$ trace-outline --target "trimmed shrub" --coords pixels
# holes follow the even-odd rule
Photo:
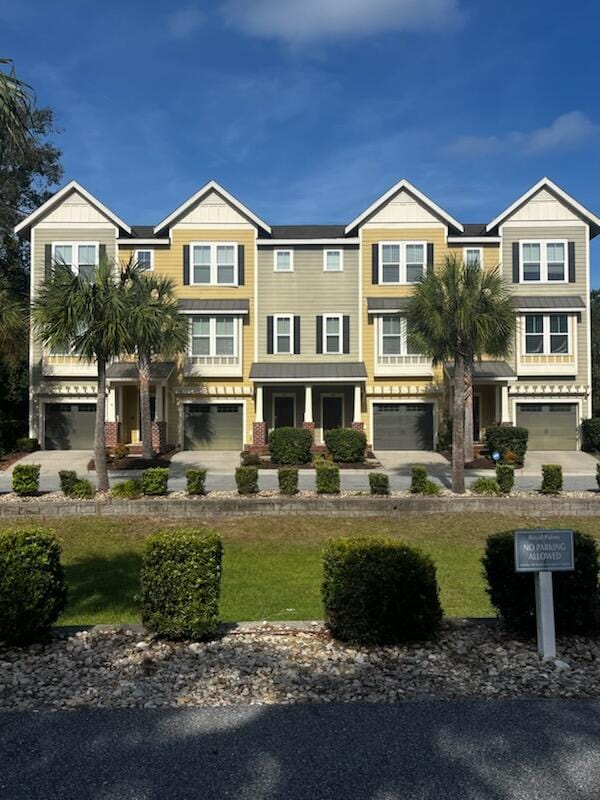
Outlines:
[[[128,446],[122,443],[118,443],[114,449],[114,455],[115,459],[122,459],[128,457],[130,453]]]
[[[241,466],[253,466],[258,467],[261,463],[261,459],[259,453],[246,452],[241,453]]]
[[[422,494],[428,496],[435,496],[440,494],[441,489],[439,485],[432,480],[428,478],[425,483]]]
[[[284,495],[294,495],[298,493],[298,469],[291,467],[278,468],[278,476],[279,492]]]
[[[141,497],[142,493],[141,483],[139,479],[127,479],[111,487],[111,495],[116,498],[123,499],[137,499]]]
[[[206,494],[205,485],[207,469],[193,468],[186,471],[187,493],[191,495],[202,495]]]
[[[155,467],[144,470],[141,477],[141,488],[144,495],[151,496],[157,496],[166,495],[168,491],[168,480],[169,472],[168,468],[162,467]]]
[[[496,479],[500,492],[507,494],[511,492],[514,486],[514,468],[508,464],[496,464]]]
[[[91,499],[95,496],[96,490],[90,481],[86,479],[80,479],[73,485],[69,496],[78,499]]]
[[[389,495],[390,491],[389,484],[389,477],[386,473],[374,472],[370,472],[368,475],[370,490],[371,495]]]
[[[29,453],[39,450],[39,442],[37,438],[25,437],[21,437],[16,440],[16,445],[17,451]]]
[[[500,486],[495,478],[480,477],[471,484],[471,491],[479,495],[493,496],[500,494]]]
[[[258,492],[258,468],[251,466],[242,466],[235,469],[235,479],[238,493],[242,495],[254,494]]]
[[[581,421],[582,447],[583,450],[591,452],[600,452],[600,417],[592,417]]]
[[[597,543],[591,535],[574,531],[575,570],[571,572],[556,572],[553,577],[555,618],[557,631],[562,634],[570,633],[588,635],[600,632],[600,593],[598,587],[599,564]],[[482,560],[490,599],[498,614],[509,628],[526,633],[534,633],[536,626],[534,578],[531,574],[515,572],[514,564],[514,530],[494,534],[487,539],[485,554]]]
[[[337,466],[321,464],[316,466],[316,489],[318,494],[340,494],[340,474]]]
[[[141,568],[141,597],[142,621],[150,630],[162,637],[173,639],[191,638],[200,639],[214,635],[218,622],[218,610],[222,564],[222,543],[220,537],[210,529],[191,530],[169,530],[152,534],[147,540]]]
[[[541,492],[544,494],[558,494],[562,491],[563,485],[563,475],[561,465],[551,464],[542,465],[542,479]]]
[[[12,487],[14,492],[21,496],[33,495],[37,493],[39,489],[40,464],[18,464],[13,468],[12,481]]]
[[[500,454],[502,459],[507,464],[508,462],[504,455],[509,451],[515,454],[517,464],[522,464],[524,460],[527,449],[528,437],[528,430],[521,427],[504,426],[499,425],[486,427],[485,437],[487,449],[491,453],[497,450]]]
[[[427,472],[425,467],[421,465],[415,465],[411,467],[411,479],[410,492],[416,494],[423,494],[427,479]]]
[[[364,461],[364,456],[366,445],[366,437],[365,432],[351,428],[341,428],[335,429],[327,430],[324,435],[325,444],[332,457],[334,462],[343,463],[355,463]]]
[[[313,443],[313,439],[311,431],[303,428],[283,427],[275,428],[269,435],[269,448],[271,459],[275,464],[291,465],[309,463],[311,455],[310,451]]]
[[[56,538],[51,532],[41,528],[27,530],[7,530],[0,533],[0,640],[9,643],[24,644],[46,635],[65,607],[67,593],[63,570],[60,560],[60,546]]]
[[[442,617],[435,567],[431,558],[420,551],[394,539],[388,538],[357,537],[333,539],[327,543],[324,553],[324,579],[322,589],[326,620],[333,635],[340,640],[363,644],[388,644],[429,638],[435,633]]]
[[[58,474],[59,474],[60,486],[62,491],[66,496],[70,495],[74,486],[79,480],[76,472],[72,470],[60,470]]]

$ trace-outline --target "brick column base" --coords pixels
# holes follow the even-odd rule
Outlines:
[[[267,443],[267,426],[265,422],[254,422],[252,432],[252,442],[253,446],[258,447],[266,447]]]
[[[314,442],[315,434],[315,423],[313,422],[303,422],[302,425],[303,428],[310,431]]]
[[[120,440],[120,423],[116,421],[105,422],[105,443],[107,448],[112,448],[116,447]]]
[[[353,422],[351,427],[356,430],[364,432],[364,423],[362,422]]]
[[[167,426],[165,421],[153,421],[151,433],[152,435],[152,447],[155,452],[160,453],[164,452],[166,448],[166,436]]]

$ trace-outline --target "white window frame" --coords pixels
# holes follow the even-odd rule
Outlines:
[[[140,253],[150,253],[150,266],[145,271],[154,271],[154,250],[150,248],[139,248],[134,251],[134,259],[137,264],[138,262]]]
[[[422,357],[422,354],[416,353],[408,353],[408,325],[406,315],[390,313],[392,314],[382,314],[377,316],[377,359],[389,357]],[[400,321],[400,352],[395,354],[383,353],[383,342],[385,337],[383,331],[383,321],[384,317],[397,317]]]
[[[189,243],[190,253],[189,263],[190,275],[190,285],[197,286],[217,286],[222,287],[231,286],[235,287],[239,285],[238,252],[238,243],[230,241],[195,241]],[[193,255],[195,247],[210,247],[210,281],[207,283],[195,282],[194,277],[194,257]],[[233,247],[233,271],[234,273],[232,282],[217,282],[218,273],[217,264],[217,247]]]
[[[546,239],[542,240],[527,239],[519,241],[519,283],[536,285],[541,283],[553,285],[565,284],[569,282],[569,268],[568,241],[559,239]],[[540,249],[540,280],[524,280],[524,265],[523,250],[525,245],[539,245]],[[564,276],[562,280],[548,280],[548,270],[547,249],[548,245],[557,245],[563,245],[564,255]]]
[[[188,356],[191,358],[233,358],[238,359],[240,350],[239,344],[240,318],[233,315],[224,315],[212,316],[208,314],[190,314],[189,332]],[[217,339],[216,326],[217,320],[222,320],[225,319],[233,319],[233,353],[229,354],[217,354],[216,349],[216,343]],[[205,354],[193,354],[193,320],[196,318],[203,318],[209,320],[209,353]]]
[[[467,255],[469,251],[477,251],[479,254],[479,262],[480,268],[483,268],[484,261],[483,258],[483,247],[464,246],[463,251],[463,261],[464,265],[467,265]]]
[[[283,249],[275,249],[273,252],[273,271],[280,273],[289,273],[294,272],[294,250],[289,248],[285,248]],[[283,269],[278,268],[278,255],[283,253],[289,254],[289,268]]]
[[[273,353],[277,355],[294,355],[294,316],[289,314],[279,314],[273,316]],[[278,342],[278,324],[280,320],[288,320],[290,330],[289,334],[290,344],[290,349],[287,351],[279,349]]]
[[[536,356],[540,357],[545,356],[574,356],[573,346],[574,338],[572,327],[572,316],[563,312],[553,312],[541,314],[537,313],[524,314],[522,324],[523,333],[522,350],[522,356],[527,357]],[[531,335],[542,335],[543,345],[543,350],[539,353],[528,353],[526,349],[527,340],[526,321],[528,316],[543,318],[543,329],[542,334],[528,334]],[[550,329],[550,317],[557,316],[566,317],[567,323],[567,329],[566,334],[551,334]],[[568,348],[566,353],[553,353],[551,350],[551,335],[566,335]]]
[[[423,278],[427,275],[427,241],[383,241],[378,243],[378,285],[407,285],[411,286],[416,284],[416,281],[407,282],[407,261],[406,254],[408,246],[422,246],[423,250]],[[383,247],[388,245],[400,247],[400,254],[399,277],[399,281],[383,281]]]
[[[67,246],[71,246],[73,255],[71,267],[72,272],[77,275],[79,274],[79,246],[93,246],[95,249],[95,266],[99,266],[99,249],[100,243],[97,241],[54,241],[51,243],[52,249],[52,258],[53,262],[56,262],[55,251],[56,253],[56,247]]]
[[[341,355],[343,352],[343,314],[332,313],[322,314],[322,355]],[[334,351],[327,350],[327,319],[337,319],[339,327],[338,340],[339,338],[339,349]]]
[[[343,249],[339,248],[328,248],[323,250],[323,271],[329,273],[338,273],[344,271],[344,253]],[[327,269],[327,258],[329,253],[339,253],[339,269]]]

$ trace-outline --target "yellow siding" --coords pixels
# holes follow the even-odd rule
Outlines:
[[[485,269],[492,269],[499,265],[501,256],[499,244],[487,245],[474,244],[473,247],[482,247],[483,253],[483,261]],[[462,259],[465,245],[455,245],[453,244],[448,246],[448,252],[457,256]]]

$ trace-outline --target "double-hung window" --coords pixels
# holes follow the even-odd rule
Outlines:
[[[521,241],[520,245],[521,281],[525,283],[532,282],[566,282],[568,277],[567,272],[567,244],[563,241]]]
[[[143,271],[151,271],[153,268],[153,251],[149,249],[143,250],[144,249],[139,249],[135,251],[135,261],[139,267]]]
[[[293,264],[293,250],[287,249],[283,250],[275,250],[273,256],[274,261],[273,266],[275,272],[293,272],[294,269]]]
[[[339,272],[343,271],[343,251],[339,249],[326,249],[324,252],[324,265],[323,267],[325,272]]]
[[[225,316],[210,317],[206,316],[193,316],[191,320],[191,355],[212,357],[219,356],[235,356],[237,352],[236,331],[236,318]]]
[[[191,261],[191,285],[219,285],[234,286],[238,284],[238,270],[237,247],[235,243],[224,242],[224,243],[190,243]]]
[[[381,242],[379,246],[379,284],[413,284],[419,282],[426,273],[426,264],[427,248],[425,242]]]
[[[564,314],[531,314],[525,316],[525,354],[530,355],[566,355],[570,354],[569,325],[568,316]]]
[[[274,317],[274,350],[275,354],[291,354],[293,351],[292,345],[293,319],[292,315],[278,315]]]
[[[463,253],[463,258],[464,264],[468,267],[474,267],[481,268],[483,264],[483,250],[479,247],[465,247]]]
[[[55,242],[52,246],[52,253],[53,261],[70,267],[74,273],[91,280],[93,279],[98,262],[99,250],[99,245],[96,243],[84,242]]]
[[[379,355],[385,356],[418,355],[416,349],[410,345],[406,316],[396,315],[383,315],[379,321]]]
[[[328,354],[342,354],[342,315],[324,315],[323,320],[323,353]]]

